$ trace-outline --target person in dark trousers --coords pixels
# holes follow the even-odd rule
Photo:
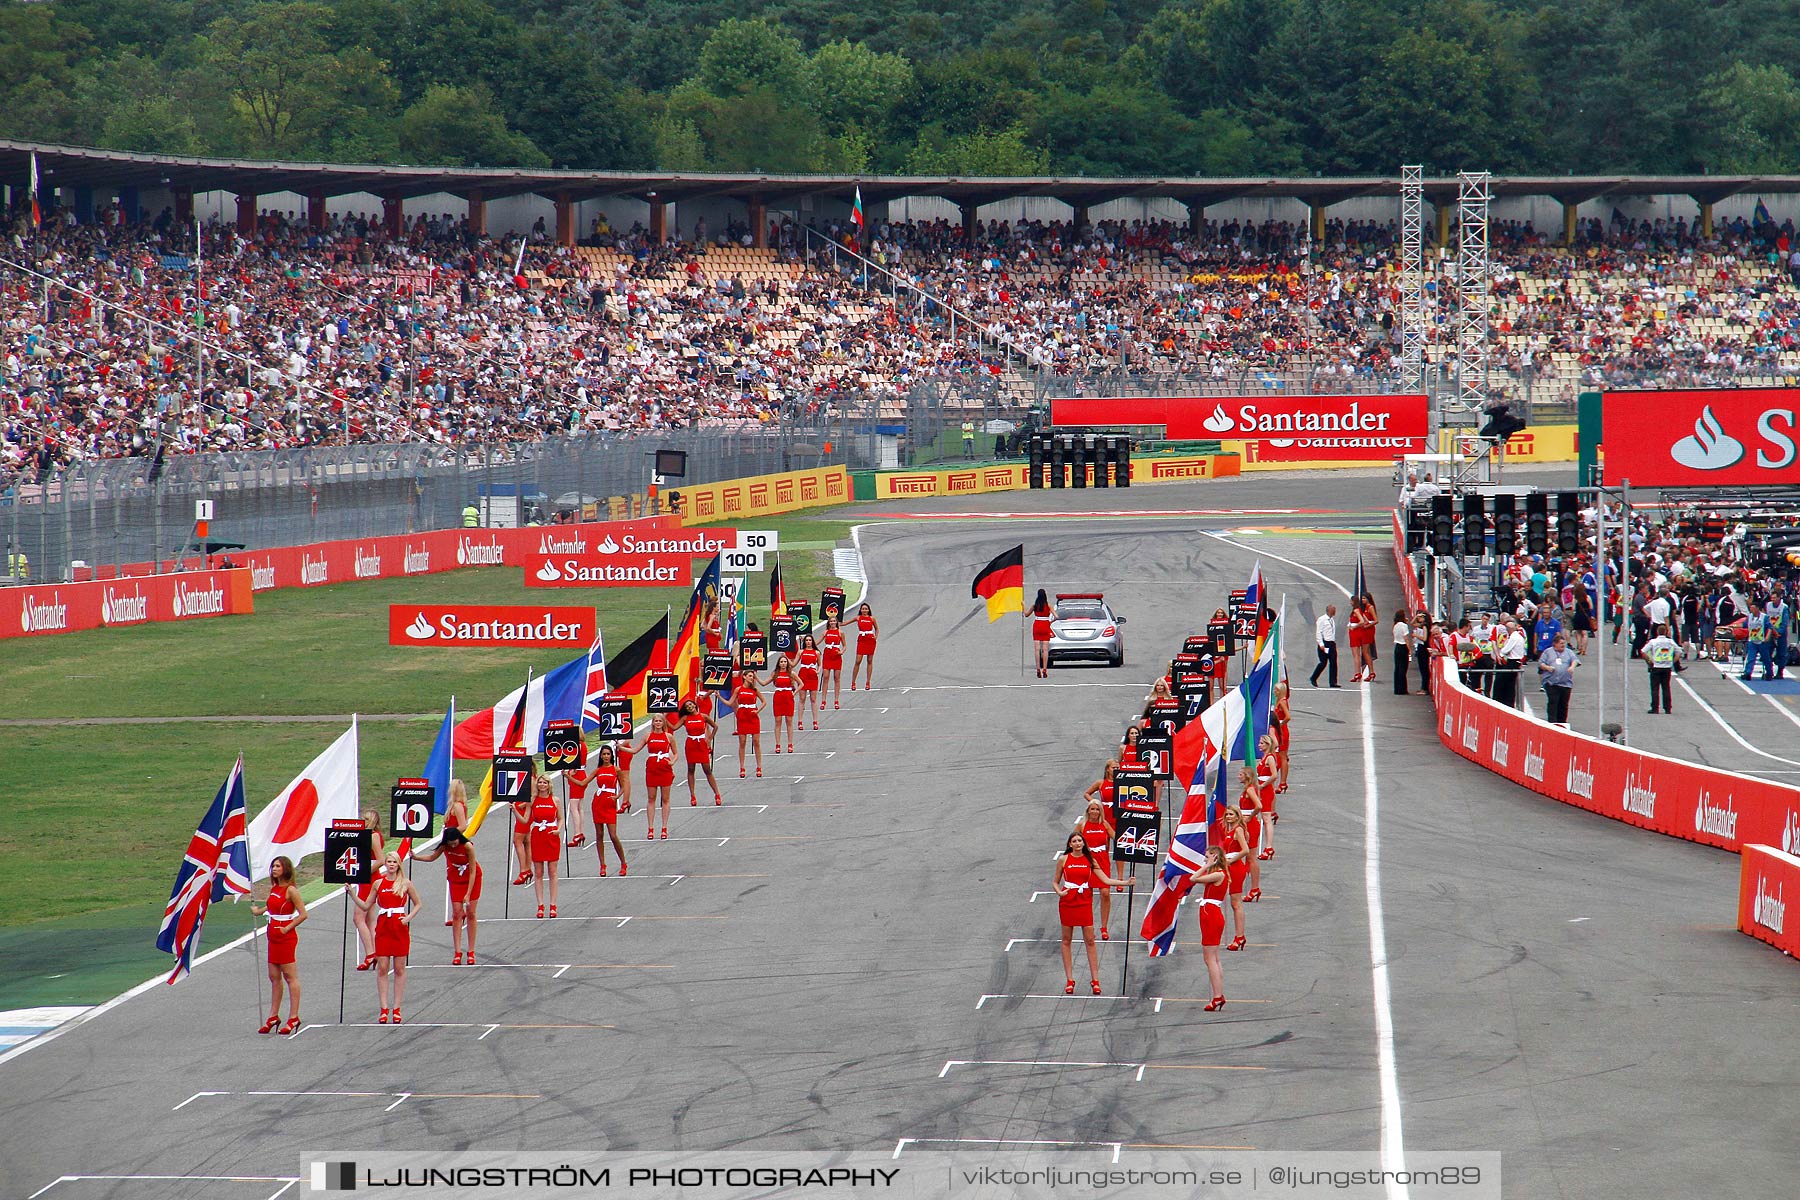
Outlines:
[[[1538,660],[1538,669],[1547,698],[1547,720],[1553,724],[1567,725],[1568,707],[1573,685],[1572,670],[1580,663],[1574,651],[1568,647],[1566,635],[1559,630],[1554,636],[1551,646],[1542,653]]]
[[[1660,713],[1667,715],[1672,712],[1671,697],[1671,679],[1680,657],[1680,645],[1671,638],[1667,624],[1658,624],[1654,630],[1654,635],[1643,647],[1642,655],[1648,666],[1650,690],[1650,714]]]
[[[1337,609],[1335,605],[1328,605],[1325,614],[1318,618],[1316,625],[1316,646],[1318,662],[1310,678],[1313,686],[1317,687],[1320,674],[1327,673],[1328,684],[1332,688],[1338,688],[1338,659],[1336,619]]]
[[[1431,623],[1424,611],[1414,615],[1414,655],[1419,682],[1419,691],[1428,694],[1430,690],[1431,644]]]
[[[1413,655],[1414,628],[1405,609],[1395,611],[1392,630],[1394,667],[1393,672],[1393,690],[1396,695],[1408,695],[1407,674]]]

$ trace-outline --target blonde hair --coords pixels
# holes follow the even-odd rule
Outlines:
[[[466,786],[461,779],[451,778],[448,790],[448,804],[460,803],[467,807],[467,793]]]

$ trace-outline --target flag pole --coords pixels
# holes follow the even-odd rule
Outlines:
[[[350,885],[346,883],[343,887],[344,902],[343,909],[343,926],[340,955],[340,995],[339,1026],[345,1023],[345,1002],[347,979],[347,959],[348,935],[351,923],[350,906]]]
[[[1131,944],[1133,939],[1132,931],[1132,912],[1135,895],[1135,884],[1138,864],[1133,861],[1131,878],[1127,888],[1127,910],[1126,935],[1124,939],[1124,951],[1121,968],[1120,994],[1122,998],[1126,993],[1126,984]]]

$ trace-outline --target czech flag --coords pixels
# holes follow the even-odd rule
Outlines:
[[[1023,612],[1023,548],[1022,544],[1001,553],[986,565],[976,576],[971,586],[971,597],[985,600],[990,624],[1007,612]]]

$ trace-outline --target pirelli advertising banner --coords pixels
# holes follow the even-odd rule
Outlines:
[[[886,472],[876,476],[876,499],[910,499],[924,497],[969,495],[997,492],[1023,490],[1028,487],[1027,469],[1022,463],[952,470],[923,470]],[[1134,484],[1187,481],[1238,475],[1240,460],[1236,455],[1207,455],[1140,457],[1131,459],[1131,479]]]
[[[848,504],[852,498],[848,468],[840,465],[742,478],[677,489],[683,499],[683,524],[694,525],[780,514],[803,509]]]
[[[1800,388],[1747,389],[1606,391],[1602,401],[1602,470],[1604,483],[1612,487],[1627,481],[1635,487],[1689,487],[1793,484],[1800,476]]]

